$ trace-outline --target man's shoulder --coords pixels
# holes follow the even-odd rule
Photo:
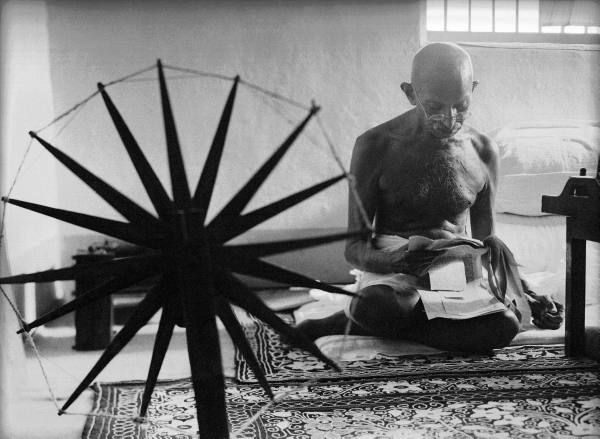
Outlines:
[[[497,161],[498,157],[498,149],[496,143],[488,136],[482,133],[476,129],[470,126],[466,127],[469,131],[469,136],[471,137],[473,145],[480,157],[483,162],[487,163],[491,163]]]
[[[397,145],[402,143],[402,141],[407,139],[412,128],[409,122],[408,113],[404,113],[396,117],[383,123],[369,129],[359,136],[356,143],[362,148],[366,148],[380,152],[388,148],[392,145]]]

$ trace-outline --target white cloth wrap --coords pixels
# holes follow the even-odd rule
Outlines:
[[[375,285],[386,285],[397,291],[401,290],[409,286],[416,286],[416,276],[402,273],[376,273],[357,270],[357,282],[359,291],[367,287]],[[382,235],[374,236],[373,242],[375,247],[380,250],[390,252],[398,250],[408,244],[409,240],[405,238],[395,235]],[[423,291],[421,297],[425,310],[428,315],[432,315],[435,308],[435,317],[458,318],[462,318],[452,314],[444,315],[438,299],[431,303],[428,303],[429,298],[436,297],[429,294],[425,295]],[[487,286],[486,276],[478,277],[476,281],[480,287],[476,289],[485,296],[489,295],[490,300],[486,302],[485,307],[482,303],[482,312],[479,314],[477,309],[470,309],[468,313],[478,315],[489,313],[489,304],[496,301],[492,294]],[[350,306],[351,301],[348,301],[344,309],[347,317],[351,318]],[[503,304],[501,309],[506,309]]]
[[[387,285],[396,290],[400,288],[405,287],[407,282],[415,285],[416,277],[412,275],[401,273],[389,273],[385,274],[361,271],[358,277],[359,290],[374,285]],[[385,235],[376,235],[373,241],[376,248],[385,252],[392,252],[398,250],[408,244],[408,239],[395,235]]]
[[[390,286],[393,290],[398,290],[406,286],[408,282],[415,285],[416,277],[412,275],[401,273],[388,273],[384,274],[365,271],[355,269],[353,272],[357,279],[358,291],[370,286],[377,285],[385,285]],[[374,246],[379,250],[391,252],[399,249],[408,243],[408,239],[395,235],[378,234],[373,239]],[[351,300],[348,300],[345,305],[344,310],[347,317],[351,318],[351,314],[350,310]]]

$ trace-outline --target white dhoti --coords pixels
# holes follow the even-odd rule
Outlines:
[[[357,275],[359,290],[376,285],[386,285],[397,291],[402,291],[412,287],[418,290],[428,319],[438,318],[459,319],[466,319],[492,313],[506,310],[506,306],[493,295],[484,276],[480,261],[481,255],[485,250],[483,246],[479,249],[466,245],[458,245],[441,258],[436,260],[428,272],[430,285],[430,289],[424,289],[417,286],[418,280],[416,276],[402,273],[383,273],[361,272]],[[383,251],[396,251],[408,244],[410,251],[414,247],[433,242],[427,238],[416,236],[409,239],[393,235],[377,235],[374,239],[374,246]],[[351,318],[349,303],[346,309],[346,315]],[[473,243],[481,243],[473,239]]]

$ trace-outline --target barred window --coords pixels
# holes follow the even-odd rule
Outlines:
[[[600,2],[593,0],[427,0],[426,23],[429,40],[444,39],[475,41],[502,41],[600,43]]]

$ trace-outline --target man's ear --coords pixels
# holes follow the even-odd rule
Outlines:
[[[404,82],[401,84],[401,88],[407,97],[411,105],[415,106],[417,105],[416,100],[414,94],[414,90],[412,84]]]

